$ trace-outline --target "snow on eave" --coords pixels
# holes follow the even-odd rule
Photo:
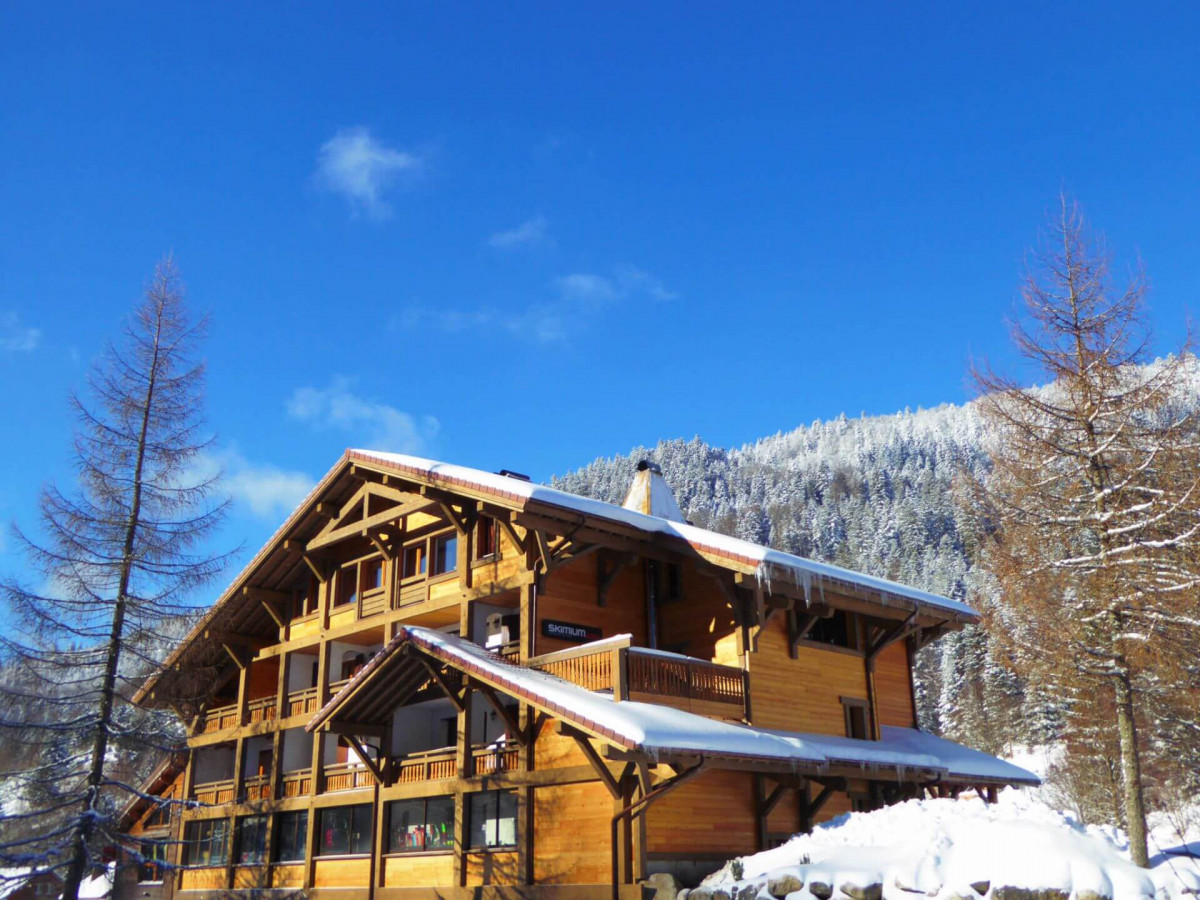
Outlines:
[[[603,501],[479,470],[406,455],[366,450],[350,450],[347,455],[353,459],[381,463],[451,488],[468,488],[521,506],[532,501],[599,518],[647,532],[681,539],[703,555],[728,568],[739,568],[752,573],[768,588],[773,580],[787,581],[804,592],[810,603],[813,588],[819,591],[827,581],[831,588],[840,583],[877,594],[881,605],[899,605],[948,616],[957,621],[974,622],[979,620],[979,613],[968,605],[952,599],[884,579],[798,556],[685,523],[650,515]]]

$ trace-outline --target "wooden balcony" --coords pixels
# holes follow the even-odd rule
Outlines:
[[[747,673],[742,669],[676,654],[631,646],[627,640],[609,640],[540,656],[530,660],[529,666],[555,675],[591,691],[612,693],[615,700],[639,700],[661,704],[719,718],[745,719],[748,694]]]
[[[243,797],[245,801],[273,800],[272,781],[270,774],[247,777],[243,782]]]
[[[370,787],[374,784],[370,769],[360,762],[349,763],[328,764],[324,766],[325,786],[324,790],[328,793]]]
[[[395,783],[411,783],[458,777],[458,770],[456,759],[456,752],[454,748],[441,748],[408,755],[395,765]]]
[[[348,678],[329,683],[329,693],[331,697],[335,695],[349,683],[351,679]]]
[[[477,776],[517,770],[519,758],[517,745],[503,745],[496,747],[472,748],[472,773]]]
[[[286,713],[288,717],[303,715],[309,715],[317,711],[319,704],[319,691],[318,687],[314,687],[291,692],[286,696]]]
[[[247,705],[247,719],[249,724],[274,720],[277,716],[277,706],[275,696],[250,701]]]
[[[239,709],[237,703],[228,706],[218,707],[206,710],[203,714],[196,730],[196,734],[208,734],[237,726],[239,722]]]
[[[283,773],[281,788],[282,797],[286,798],[309,795],[312,789],[312,769],[306,769]]]
[[[360,596],[358,602],[359,606],[358,615],[360,619],[365,618],[384,612],[388,607],[387,589],[382,587],[363,592]]]
[[[193,786],[193,799],[201,804],[210,805],[218,805],[232,802],[235,794],[235,783],[233,779],[197,784]]]

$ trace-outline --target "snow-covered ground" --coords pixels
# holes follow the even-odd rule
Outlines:
[[[828,900],[913,900],[921,895],[948,900],[1137,900],[1149,897],[1196,900],[1200,890],[1200,804],[1191,817],[1156,817],[1151,823],[1151,868],[1145,871],[1130,864],[1125,834],[1112,826],[1084,826],[1073,815],[1052,809],[1046,789],[1009,789],[1000,792],[998,803],[990,806],[970,793],[957,800],[913,800],[869,813],[851,813],[837,818],[777,848],[731,862],[705,880],[695,900],[706,900],[704,892],[725,892],[733,900],[783,900]],[[1032,748],[1013,753],[1012,762],[1043,775],[1053,757],[1053,749]],[[740,879],[732,877],[740,862]]]

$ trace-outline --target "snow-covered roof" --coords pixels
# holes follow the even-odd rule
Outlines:
[[[523,699],[566,722],[618,746],[658,759],[690,755],[761,762],[809,771],[848,766],[888,769],[902,777],[904,770],[946,780],[1036,784],[1040,781],[1030,772],[952,742],[911,729],[884,727],[880,741],[869,741],[817,734],[768,730],[717,720],[654,703],[614,700],[610,694],[591,691],[548,673],[516,664],[457,636],[417,626],[402,626],[396,636],[306,726],[314,731],[325,721],[340,714],[350,721],[361,721],[353,705],[353,695],[366,681],[387,676],[388,667],[405,664],[401,648],[411,644],[437,659],[505,693]]]
[[[687,524],[680,513],[678,520],[660,515],[671,511],[660,505],[655,515],[497,474],[408,455],[369,450],[354,449],[346,452],[351,459],[380,463],[450,487],[468,488],[511,501],[534,501],[635,528],[641,531],[680,538],[702,554],[752,567],[768,586],[773,579],[785,580],[803,588],[807,598],[814,589],[820,590],[824,582],[850,584],[878,593],[883,602],[895,597],[960,618],[978,619],[978,613],[967,604],[891,581],[787,553]]]

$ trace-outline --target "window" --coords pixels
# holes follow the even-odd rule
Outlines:
[[[407,579],[422,576],[426,573],[426,556],[425,547],[423,543],[409,546],[405,548],[403,558],[402,578]]]
[[[869,714],[869,706],[867,701],[856,698],[841,697],[841,702],[844,709],[846,737],[864,740],[870,739]]]
[[[486,848],[516,846],[516,793],[511,791],[486,791],[469,794],[468,819],[469,829],[468,846],[472,848]]]
[[[193,821],[186,824],[184,838],[184,864],[194,866],[225,866],[228,861],[228,820],[222,818]]]
[[[351,678],[358,674],[365,666],[366,662],[365,654],[359,653],[345,655],[341,664],[341,679],[343,680]]]
[[[387,853],[401,853],[452,849],[454,826],[454,797],[447,796],[422,799],[395,801],[389,804],[388,813],[389,823]]]
[[[808,641],[852,649],[858,649],[857,632],[857,619],[853,615],[837,609],[831,617],[818,619],[805,636]]]
[[[433,539],[431,552],[432,560],[432,575],[437,576],[454,571],[457,566],[457,534],[452,533],[439,536]]]
[[[338,570],[336,578],[335,607],[354,603],[357,599],[357,565],[349,565]]]
[[[144,828],[149,829],[169,825],[171,818],[171,805],[168,798],[163,798],[147,816],[144,822]]]
[[[237,851],[236,855],[237,863],[243,865],[254,865],[266,862],[266,845],[267,815],[257,815],[238,819],[236,826]]]
[[[498,525],[495,519],[487,516],[481,516],[476,526],[474,545],[474,558],[478,560],[488,558],[498,554]]]
[[[675,602],[682,599],[682,580],[680,567],[676,564],[668,564],[667,569],[667,584],[665,602]]]
[[[383,588],[383,559],[371,559],[365,561],[361,564],[360,581],[360,588],[363,593]]]
[[[319,832],[317,856],[367,854],[371,853],[372,825],[372,803],[353,806],[320,809],[318,818]]]
[[[305,847],[307,835],[308,811],[303,811],[282,813],[277,818],[276,824],[275,861],[280,862],[304,861],[306,854]]]
[[[314,577],[310,576],[302,586],[294,590],[292,596],[292,603],[293,615],[299,617],[307,615],[316,611],[318,600],[318,583]]]

